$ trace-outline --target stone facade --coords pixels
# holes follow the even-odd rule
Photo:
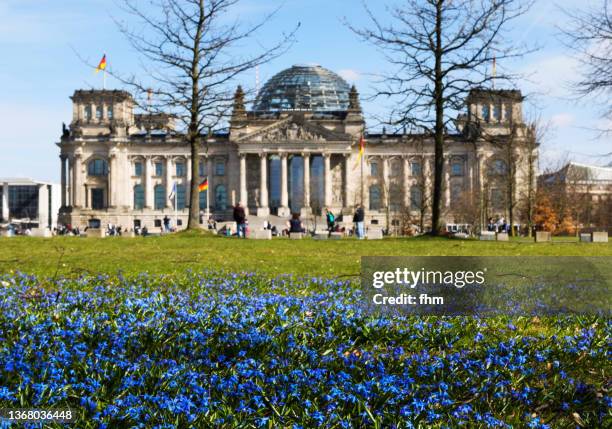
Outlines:
[[[357,92],[353,86],[346,109],[340,111],[282,110],[276,111],[246,110],[239,90],[227,133],[215,133],[201,149],[199,177],[191,178],[190,148],[169,117],[134,114],[134,101],[128,92],[107,90],[76,91],[72,97],[74,108],[72,122],[64,130],[60,143],[62,204],[60,221],[78,226],[112,223],[128,228],[138,225],[156,228],[165,215],[186,226],[190,181],[208,178],[209,191],[200,194],[200,208],[219,219],[231,218],[231,208],[237,201],[246,206],[251,217],[287,216],[298,210],[305,218],[328,207],[337,214],[351,215],[360,202],[366,208],[367,223],[399,225],[407,215],[428,217],[427,202],[430,197],[433,168],[434,145],[430,136],[410,134],[367,134]],[[483,206],[481,216],[507,215],[502,205],[482,205],[497,189],[492,184],[509,169],[503,141],[513,132],[517,140],[523,140],[528,130],[522,119],[522,97],[518,91],[474,90],[467,101],[467,112],[458,119],[460,133],[448,135],[445,148],[443,201],[445,221],[458,223],[459,200]],[[525,149],[518,148],[514,192],[522,193],[526,185]],[[359,140],[365,134],[365,156],[359,157]],[[167,198],[176,186],[177,199]]]

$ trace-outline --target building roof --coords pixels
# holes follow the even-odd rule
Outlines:
[[[542,175],[541,177],[545,183],[553,183],[553,182],[570,180],[577,181],[602,182],[612,182],[612,168],[610,167],[595,166],[574,162],[570,162],[558,171],[551,173]]]
[[[6,183],[10,186],[27,186],[46,185],[48,184],[55,185],[55,183],[42,181],[38,181],[31,178],[23,177],[0,177],[0,186]]]
[[[318,65],[295,65],[290,68],[282,71],[271,78],[263,87],[257,96],[253,110],[258,111],[312,111],[317,112],[346,111],[349,106],[349,98],[350,88],[347,82],[335,73]]]
[[[523,96],[520,90],[512,89],[503,89],[481,88],[473,88],[469,93],[466,101],[469,103],[479,100],[503,99],[517,101],[519,102],[523,100]]]

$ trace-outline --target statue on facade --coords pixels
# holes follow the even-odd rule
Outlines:
[[[70,136],[70,131],[69,129],[63,121],[62,124],[62,137],[67,138]]]

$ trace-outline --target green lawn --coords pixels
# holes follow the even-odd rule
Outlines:
[[[116,237],[103,239],[67,237],[57,237],[49,239],[25,237],[0,238],[0,273],[18,270],[33,274],[54,275],[57,269],[60,275],[74,275],[82,272],[97,273],[115,273],[119,270],[129,273],[148,271],[154,273],[181,272],[188,268],[196,269],[253,270],[268,274],[290,273],[301,275],[319,275],[328,277],[359,274],[360,256],[523,256],[527,255],[592,256],[612,256],[612,244],[577,243],[570,240],[556,241],[551,244],[536,244],[530,241],[486,242],[440,238],[391,238],[380,241],[360,241],[353,239],[329,241],[275,239],[271,241],[241,240],[236,238],[218,237],[196,232],[189,232],[162,237],[130,238]]]

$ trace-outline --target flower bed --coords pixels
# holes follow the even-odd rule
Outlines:
[[[253,427],[536,427],[603,427],[610,422],[610,320],[594,317],[510,318],[373,317],[359,310],[359,292],[348,282],[319,279],[267,278],[252,274],[227,274],[210,272],[178,276],[88,277],[43,281],[22,274],[0,277],[0,407],[74,407],[79,414],[77,427]]]

